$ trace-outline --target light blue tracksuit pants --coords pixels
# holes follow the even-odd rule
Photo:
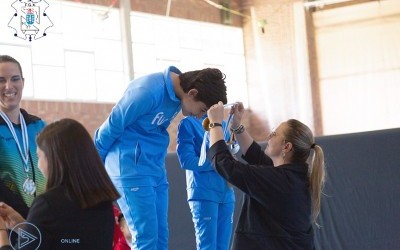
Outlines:
[[[232,232],[233,216],[235,202],[225,203],[219,203],[210,201],[198,200],[190,200],[189,204],[191,211],[195,229],[197,250],[227,250],[229,249]]]
[[[168,250],[168,233],[169,235],[167,218],[168,212],[168,184],[164,184],[156,187],[150,186],[126,187],[117,187],[118,192],[120,193],[121,197],[117,202],[125,218],[132,235],[132,242],[131,249],[136,250]]]

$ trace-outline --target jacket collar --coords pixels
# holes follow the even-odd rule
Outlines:
[[[27,125],[35,122],[42,119],[39,118],[39,117],[29,114],[27,111],[21,108],[20,110],[24,118]],[[6,123],[2,117],[0,115],[0,125],[6,125]]]

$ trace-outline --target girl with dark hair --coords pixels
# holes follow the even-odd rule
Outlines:
[[[8,242],[3,241],[6,228],[11,229],[20,223],[34,225],[37,231],[24,227],[32,236],[40,240],[40,244],[35,246],[34,241],[23,249],[29,249],[34,246],[40,249],[101,249],[108,250],[112,248],[113,241],[114,225],[113,201],[119,198],[118,194],[106,172],[91,138],[89,134],[82,124],[72,119],[63,119],[46,126],[37,138],[37,144],[38,164],[40,169],[47,178],[46,192],[35,198],[26,221],[11,207],[0,202],[0,245],[7,249]]]

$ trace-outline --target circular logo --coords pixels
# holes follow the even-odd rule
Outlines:
[[[27,249],[35,249],[35,250],[39,249],[40,244],[42,239],[41,234],[39,230],[34,224],[28,222],[25,222],[18,224],[12,228],[12,229],[9,236],[9,240],[13,249],[15,250],[20,249],[25,249],[24,247],[28,246]]]

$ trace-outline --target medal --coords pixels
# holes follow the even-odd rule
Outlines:
[[[231,131],[228,141],[226,142],[229,148],[230,152],[232,155],[236,155],[239,151],[240,147],[235,138],[235,134]],[[224,136],[226,139],[228,128],[233,117],[233,113],[231,114],[230,114],[228,118],[227,125],[224,132]]]
[[[236,155],[239,152],[240,148],[240,147],[235,138],[235,134],[232,132],[230,135],[229,142],[228,140],[227,144],[229,147],[230,152],[232,155]]]
[[[23,161],[23,165],[24,171],[26,174],[26,178],[24,182],[22,187],[24,192],[30,195],[34,195],[36,191],[36,186],[34,182],[29,176],[29,149],[28,134],[26,124],[23,116],[20,112],[20,120],[22,135],[22,148],[19,141],[12,123],[5,113],[2,111],[0,111],[1,116],[7,124],[10,131],[17,145],[20,154]]]
[[[229,116],[225,126],[223,130],[224,138],[225,141],[228,147],[230,152],[233,156],[237,154],[239,152],[240,148],[240,147],[237,141],[236,141],[234,133],[230,133],[229,138],[227,138],[228,136],[229,127],[232,119],[234,115],[233,111]],[[202,127],[203,127],[205,131],[201,148],[198,164],[198,166],[202,166],[204,163],[206,159],[206,146],[209,142],[209,128],[210,122],[207,116],[203,121],[202,123]],[[231,103],[229,104],[225,104],[224,107],[230,107],[230,106],[234,107],[237,103]]]
[[[23,185],[23,191],[28,194],[33,196],[36,191],[36,186],[33,180],[27,175],[27,176]]]
[[[240,148],[240,147],[236,142],[232,144],[231,144],[229,148],[231,153],[231,154],[235,155],[239,152]]]

